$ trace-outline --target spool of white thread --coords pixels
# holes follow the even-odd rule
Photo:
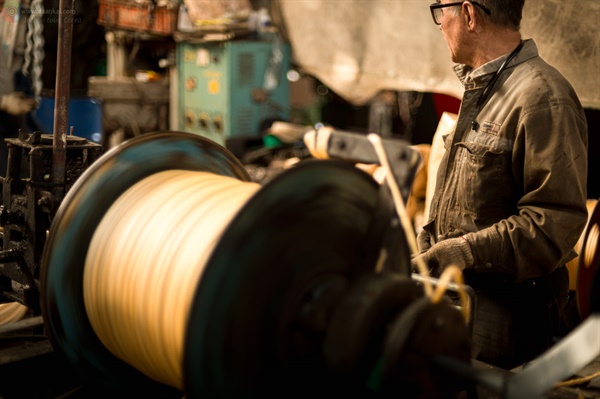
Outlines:
[[[154,380],[183,390],[182,366],[185,330],[194,293],[206,264],[226,227],[244,205],[260,187],[258,184],[245,182],[232,178],[205,172],[170,170],[149,176],[131,187],[116,200],[105,215],[94,233],[85,261],[83,289],[86,312],[95,333],[106,348],[116,356]]]

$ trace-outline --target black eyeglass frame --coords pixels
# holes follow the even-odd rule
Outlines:
[[[447,7],[456,6],[464,4],[467,0],[466,1],[447,3],[436,3],[430,4],[430,11],[435,24],[437,25],[441,25],[441,21],[438,22],[434,12],[438,9],[442,9]],[[491,11],[486,7],[475,1],[468,1],[470,3],[481,8],[487,15],[491,15]]]

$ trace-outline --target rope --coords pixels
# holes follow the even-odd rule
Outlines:
[[[45,55],[44,50],[43,21],[45,11],[43,3],[43,0],[32,0],[30,8],[30,14],[27,22],[26,47],[24,57],[24,63],[22,67],[22,71],[25,76],[30,78],[36,100],[39,102],[43,86],[42,77],[43,68],[42,64]]]
[[[412,254],[418,253],[418,249],[414,230],[406,209],[402,196],[395,180],[394,180],[388,160],[380,138],[377,134],[372,133],[367,136],[373,146],[382,167],[385,172],[385,179],[391,191],[394,204],[407,238]],[[461,302],[461,308],[465,321],[468,322],[470,318],[470,302],[467,294],[463,286],[462,272],[456,265],[451,265],[445,269],[440,278],[435,293],[432,289],[432,283],[427,279],[423,279],[425,294],[435,303],[439,302],[442,298],[447,289],[450,282],[454,280],[458,287],[458,291]],[[429,276],[429,271],[421,258],[418,258],[417,265],[420,274],[426,277]]]
[[[418,248],[413,227],[404,202],[396,182],[394,179],[389,162],[379,135],[371,133],[367,136],[372,145],[378,157],[381,168],[384,172],[383,178],[377,181],[385,179],[390,189],[397,214],[400,219],[403,228],[412,254],[418,253]],[[465,291],[462,287],[462,272],[456,266],[452,266],[446,269],[440,278],[440,282],[434,295],[431,282],[427,279],[423,280],[425,293],[436,303],[440,300],[447,288],[450,281],[454,279],[459,287],[459,293],[462,303],[467,305],[462,307],[465,320],[469,320],[469,309],[470,307],[468,297]],[[314,157],[320,159],[328,159],[327,147],[331,133],[331,128],[323,128],[316,131],[307,133],[304,137],[304,141]],[[424,276],[428,276],[429,272],[423,260],[418,258],[417,265],[420,274]],[[367,166],[360,166],[363,168],[369,167]]]
[[[391,192],[396,211],[399,217],[410,247],[411,253],[416,254],[418,250],[415,234],[402,197],[400,191],[394,178],[384,149],[380,137],[376,134],[371,133],[367,137],[373,146],[382,167],[385,172],[385,178]],[[417,265],[421,274],[425,276],[429,276],[429,272],[423,261],[420,258]],[[424,279],[424,287],[426,295],[432,297],[432,285],[430,281]]]
[[[432,295],[432,302],[435,303],[439,302],[443,297],[448,288],[449,284],[453,281],[458,287],[458,292],[461,305],[460,307],[464,318],[467,323],[470,321],[470,307],[471,307],[469,298],[463,286],[464,283],[461,269],[454,265],[449,265],[442,273],[440,277],[435,291]]]
[[[152,175],[134,185],[118,198],[103,218],[93,236],[85,263],[83,287],[85,307],[92,327],[104,346],[116,356],[156,381],[183,390],[182,368],[185,330],[194,293],[207,261],[228,224],[259,187],[257,183],[245,183],[233,178],[202,172],[171,170]]]
[[[568,380],[561,382],[556,384],[556,387],[568,387],[581,385],[586,383],[596,378],[600,377],[600,371],[585,377]]]

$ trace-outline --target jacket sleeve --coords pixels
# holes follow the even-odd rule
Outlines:
[[[498,272],[513,276],[516,281],[538,277],[564,264],[575,257],[574,247],[587,222],[587,125],[583,111],[567,100],[562,102],[556,101],[549,106],[536,108],[522,113],[518,124],[512,158],[514,179],[522,185],[523,195],[517,204],[518,214],[508,217],[485,229],[467,235],[475,260],[476,273]]]

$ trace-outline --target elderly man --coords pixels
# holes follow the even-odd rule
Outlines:
[[[15,75],[20,69],[23,62],[23,55],[25,47],[26,17],[22,16],[19,8],[4,4],[8,9],[2,8],[0,12],[0,125],[0,176],[4,177],[6,173],[7,159],[7,146],[4,138],[18,137],[18,130],[26,127],[26,114],[36,106],[36,101],[22,92],[15,90]],[[25,0],[22,4],[29,4]]]
[[[519,30],[524,0],[481,0],[457,2],[441,1],[430,6],[434,22],[439,26],[447,43],[452,61],[456,63],[455,71],[465,90],[455,131],[444,138],[446,151],[439,167],[435,192],[431,203],[430,218],[418,236],[419,254],[413,258],[413,268],[421,258],[435,277],[452,263],[463,269],[465,281],[477,291],[477,308],[473,338],[473,358],[506,368],[512,368],[530,360],[548,348],[559,334],[561,313],[568,298],[568,273],[564,264],[575,256],[573,249],[586,223],[587,139],[587,123],[581,105],[572,87],[560,73],[541,58],[533,40],[522,40]]]

